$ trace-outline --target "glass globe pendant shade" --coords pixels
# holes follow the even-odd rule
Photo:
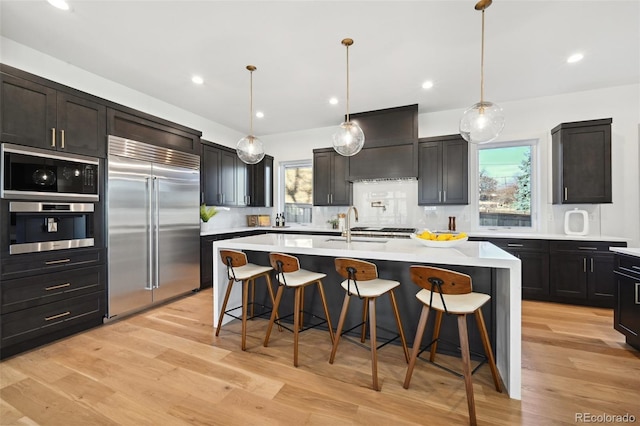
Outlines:
[[[248,135],[239,140],[236,147],[237,155],[244,163],[249,164],[257,164],[264,158],[265,154],[262,142],[261,143],[260,139],[252,135]]]
[[[496,139],[504,128],[505,119],[501,107],[494,103],[485,101],[477,103],[466,110],[460,120],[459,127],[459,131],[462,137],[470,143],[481,144],[490,142]]]
[[[333,147],[336,152],[343,156],[352,156],[360,152],[364,145],[365,139],[364,133],[357,123],[349,121],[341,123],[341,124],[336,132],[333,136]]]

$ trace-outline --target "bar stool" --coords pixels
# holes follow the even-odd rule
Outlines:
[[[255,280],[260,277],[264,277],[266,281],[268,291],[273,305],[275,301],[270,274],[273,268],[269,266],[262,266],[249,263],[244,252],[232,250],[220,250],[220,256],[223,262],[227,267],[227,275],[229,280],[227,285],[225,297],[222,305],[215,336],[219,336],[225,314],[242,320],[242,338],[241,349],[246,351],[246,327],[247,319],[251,319],[255,317],[254,312],[255,284]],[[242,305],[228,310],[226,308],[231,292],[232,287],[235,282],[242,282],[243,288]],[[229,313],[235,310],[242,308],[242,316],[238,317]],[[251,284],[251,302],[248,302],[249,284]],[[251,308],[251,316],[247,318],[247,309],[250,304]],[[265,315],[271,311],[266,311],[257,316]]]
[[[298,367],[298,349],[299,333],[326,323],[328,327],[330,337],[332,344],[334,340],[334,336],[323,286],[321,280],[326,277],[326,274],[309,271],[300,268],[299,261],[297,257],[281,253],[270,253],[270,262],[272,267],[276,273],[276,279],[279,284],[278,290],[276,294],[274,305],[264,342],[264,346],[267,347],[274,322],[294,333],[294,347],[293,362],[295,367]],[[304,288],[312,284],[316,284],[323,306],[325,318],[320,321],[303,329],[304,301]],[[291,288],[295,289],[294,300],[294,313],[278,319],[278,310],[283,293],[285,288]],[[292,316],[294,317],[292,330],[281,324],[282,319]],[[310,313],[307,313],[313,317],[320,318]]]
[[[393,289],[399,286],[400,282],[379,278],[376,265],[370,262],[347,258],[335,258],[335,266],[337,271],[345,280],[340,284],[346,292],[330,358],[329,363],[333,364],[341,335],[362,325],[361,342],[365,342],[367,318],[367,310],[369,317],[370,342],[372,361],[373,390],[379,391],[377,368],[377,349],[400,337],[406,362],[410,359]],[[388,292],[394,313],[398,331],[398,335],[379,346],[377,344],[376,303],[377,298]],[[347,314],[350,300],[352,295],[358,296],[363,302],[363,311],[362,322],[348,330],[342,331]]]
[[[420,347],[428,317],[430,308],[436,310],[436,316],[429,360],[434,362],[443,312],[449,314],[457,315],[462,362],[463,375],[465,384],[470,424],[475,426],[476,422],[475,404],[474,399],[466,315],[473,313],[476,318],[487,360],[491,370],[495,387],[499,393],[502,389],[481,309],[484,304],[490,300],[490,295],[472,292],[472,281],[470,276],[457,272],[433,267],[414,265],[410,267],[411,280],[422,289],[416,295],[417,299],[423,304],[411,356],[403,387],[408,389],[417,358],[420,353]]]

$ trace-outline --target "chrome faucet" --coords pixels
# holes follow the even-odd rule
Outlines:
[[[346,242],[349,243],[351,242],[351,235],[350,218],[350,214],[353,209],[356,223],[358,220],[358,211],[356,207],[354,206],[350,206],[346,214],[345,222],[346,232]]]

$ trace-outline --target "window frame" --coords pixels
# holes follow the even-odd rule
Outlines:
[[[542,195],[540,169],[540,156],[541,154],[539,138],[531,138],[488,143],[476,146],[473,157],[475,170],[472,176],[474,176],[473,189],[470,199],[470,203],[473,203],[473,215],[471,223],[473,229],[481,232],[494,231],[499,231],[529,233],[534,233],[539,231],[541,225],[539,212]],[[480,225],[479,186],[480,182],[479,175],[481,170],[479,162],[480,150],[502,148],[520,147],[523,146],[531,146],[531,178],[530,182],[531,190],[531,227],[497,226],[484,226]]]
[[[277,211],[281,212],[285,211],[286,196],[285,181],[285,172],[287,168],[302,167],[309,167],[313,171],[313,159],[304,159],[302,160],[292,160],[279,162],[278,169],[278,196]],[[302,225],[311,225],[313,220],[313,213],[311,216],[311,222],[290,222]],[[312,185],[313,183],[313,176],[312,178]],[[313,203],[311,203],[311,204],[313,208]],[[313,201],[313,194],[312,199]]]

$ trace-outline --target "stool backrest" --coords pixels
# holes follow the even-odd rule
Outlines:
[[[472,292],[472,281],[470,276],[462,273],[445,269],[427,266],[417,265],[410,266],[410,273],[412,281],[417,285],[427,290],[444,294],[466,294]]]
[[[351,279],[359,281],[366,281],[378,278],[377,267],[374,263],[350,258],[335,258],[335,267],[337,272],[345,279]]]
[[[233,250],[220,250],[220,254],[222,262],[229,267],[238,267],[246,265],[248,263],[246,255],[244,252]]]
[[[300,269],[299,261],[297,257],[281,253],[270,253],[270,263],[276,272],[281,273],[287,273],[294,272]]]

